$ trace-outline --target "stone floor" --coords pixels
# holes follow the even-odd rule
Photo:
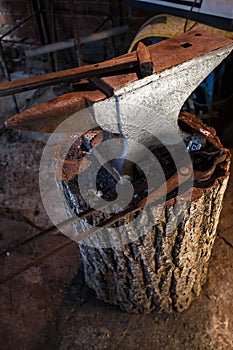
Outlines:
[[[6,282],[1,283],[10,273],[39,254],[66,240],[63,236],[53,235],[42,237],[5,258],[1,258],[0,287],[0,350],[44,350],[49,349],[68,350],[103,349],[188,350],[226,350],[233,349],[233,269],[233,175],[232,173],[224,199],[224,204],[209,268],[208,280],[200,296],[186,312],[170,315],[152,313],[146,316],[125,314],[117,308],[106,305],[98,301],[84,283],[80,256],[77,246],[73,246],[45,259],[40,263]],[[38,171],[40,158],[47,138],[38,134],[33,135],[20,132],[2,132],[0,139],[0,251],[52,225],[43,208],[40,198],[38,182]],[[7,117],[8,109],[3,113]]]

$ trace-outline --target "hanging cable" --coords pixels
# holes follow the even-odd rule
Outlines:
[[[186,18],[186,20],[184,26],[184,34],[187,30],[188,21],[190,20],[190,17],[194,7],[196,6],[197,0],[194,0],[192,5],[190,9]],[[194,28],[194,27],[197,23],[196,21],[193,26],[188,29],[190,30]]]
[[[212,103],[212,107],[213,106],[219,105],[226,102],[232,98],[233,97],[233,93],[227,97],[226,98]],[[194,101],[194,105],[195,104],[199,106],[203,106],[204,107],[209,105],[205,103],[200,103],[196,101]]]

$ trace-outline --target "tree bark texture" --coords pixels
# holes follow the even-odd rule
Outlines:
[[[87,238],[84,242],[78,243],[82,256],[86,282],[88,286],[94,290],[98,298],[105,302],[118,306],[125,311],[147,313],[153,310],[160,312],[167,312],[182,311],[188,308],[193,300],[200,294],[202,287],[206,280],[208,267],[222,205],[223,197],[227,185],[230,159],[226,149],[225,151],[228,155],[224,163],[214,173],[211,178],[200,186],[194,187],[191,201],[186,201],[180,196],[168,199],[166,203],[153,203],[146,208],[139,224],[135,225],[132,221],[128,228],[123,224],[129,222],[135,214],[128,213],[116,223],[113,226],[118,224],[119,238],[129,236],[129,243],[118,248],[101,248],[101,237]],[[58,183],[64,198],[66,205],[72,213],[82,213],[89,208],[79,194],[75,178],[69,178],[58,179]],[[89,220],[98,225],[103,218],[94,213]],[[77,233],[81,225],[74,223],[73,230]],[[146,222],[152,222],[149,230],[145,232]],[[161,205],[163,207],[159,219],[156,214]],[[111,241],[111,235],[106,235],[106,239]],[[85,230],[85,218],[81,224]],[[87,242],[95,243],[95,247]],[[132,236],[138,236],[134,240]]]

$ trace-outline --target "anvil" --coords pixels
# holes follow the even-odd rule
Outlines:
[[[98,125],[112,132],[122,133],[127,139],[129,137],[148,146],[151,141],[151,135],[156,135],[164,144],[173,144],[178,142],[180,133],[177,122],[179,113],[184,102],[207,75],[229,55],[233,48],[233,41],[223,37],[211,34],[204,30],[193,30],[183,34],[147,47],[142,44],[139,45],[137,51],[101,63],[48,74],[37,77],[10,82],[0,84],[0,96],[12,93],[16,93],[48,85],[69,81],[76,82],[86,78],[93,86],[89,91],[87,81],[83,80],[76,85],[80,91],[72,92],[27,110],[13,117],[5,122],[6,127],[33,131],[54,132],[61,122],[71,116],[73,117],[64,125],[66,131],[84,132]],[[90,106],[88,113],[76,113]]]
[[[0,84],[0,96],[63,82],[76,82],[75,86],[79,91],[72,92],[27,110],[6,121],[6,127],[33,131],[54,132],[52,136],[66,132],[76,133],[85,133],[98,125],[107,131],[123,135],[126,142],[116,158],[113,146],[101,152],[105,159],[97,159],[104,165],[106,160],[126,158],[135,161],[138,166],[138,155],[144,174],[152,168],[156,170],[158,176],[147,176],[148,186],[148,198],[152,200],[166,198],[167,192],[171,192],[192,177],[202,180],[212,174],[218,161],[223,162],[221,157],[208,168],[208,174],[193,174],[192,169],[186,148],[179,154],[173,146],[181,144],[181,132],[178,126],[178,116],[184,102],[206,76],[230,54],[233,48],[233,40],[211,34],[203,30],[194,30],[148,47],[139,44],[137,51],[102,63],[77,68],[13,82]],[[47,169],[42,167],[40,173],[42,198],[47,212],[52,221],[57,224],[68,217],[62,202],[59,209],[54,211],[50,201],[53,197],[53,203],[60,203],[59,199],[51,196],[51,188],[47,186],[47,180],[49,176]],[[165,178],[159,162],[146,151],[157,140],[165,146],[175,163],[177,172],[169,177]],[[211,138],[211,134],[202,122],[198,131],[205,136]],[[131,194],[131,184],[127,182],[128,190],[123,183],[122,190],[122,201],[125,194]],[[120,175],[124,175],[119,162],[113,170]],[[85,192],[89,181],[84,172],[83,183]],[[188,198],[187,203],[190,199],[191,192],[186,190]],[[49,164],[51,159],[46,158],[44,163]],[[63,233],[70,235],[70,228]],[[190,125],[194,122],[190,115]],[[54,185],[54,194],[58,190]],[[127,211],[132,209],[126,205]],[[144,207],[144,202],[138,206]],[[119,195],[117,199],[119,205]],[[85,234],[90,235],[89,231]]]

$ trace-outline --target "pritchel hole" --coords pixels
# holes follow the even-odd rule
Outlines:
[[[196,33],[195,36],[201,36],[201,33]]]
[[[187,48],[192,46],[192,44],[187,42],[188,43],[181,44],[180,46],[184,47],[182,48]]]

